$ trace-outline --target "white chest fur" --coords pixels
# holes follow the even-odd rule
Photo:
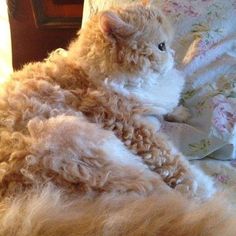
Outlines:
[[[155,72],[151,72],[146,74],[139,75],[133,76],[135,75],[114,75],[106,79],[105,83],[107,88],[108,87],[118,93],[129,98],[132,98],[138,101],[146,107],[152,110],[154,114],[163,115],[168,113],[172,111],[178,104],[180,97],[184,84],[184,80],[180,73],[175,69],[173,69],[163,75],[156,74]]]

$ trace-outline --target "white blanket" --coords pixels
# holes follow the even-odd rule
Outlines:
[[[163,9],[173,20],[176,31],[176,40],[174,44],[178,66],[186,77],[186,87],[182,99],[183,104],[191,110],[192,118],[188,121],[188,125],[183,124],[179,125],[171,124],[167,124],[167,132],[171,133],[175,130],[179,130],[174,141],[184,153],[192,159],[198,158],[202,158],[208,155],[218,159],[232,159],[236,158],[236,142],[235,138],[236,122],[236,22],[236,0],[230,0],[225,1],[217,0],[199,0],[191,1],[187,0],[175,1],[162,1],[160,5]]]

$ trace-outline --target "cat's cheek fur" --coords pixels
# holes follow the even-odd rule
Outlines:
[[[161,75],[162,77],[174,68],[174,60],[173,56],[174,52],[172,49],[168,48],[169,49],[165,52],[160,52],[158,49],[157,58],[155,61],[151,61],[151,69],[155,71]]]

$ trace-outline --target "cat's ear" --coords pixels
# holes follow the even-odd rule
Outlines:
[[[110,38],[116,39],[123,38],[130,36],[135,32],[134,29],[134,27],[127,23],[122,20],[116,13],[110,11],[106,11],[100,14],[100,28],[104,35]]]

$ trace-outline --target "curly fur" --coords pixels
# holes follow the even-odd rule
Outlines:
[[[93,17],[81,31],[79,36],[70,46],[68,51],[56,50],[45,61],[26,65],[23,69],[14,73],[10,80],[5,83],[0,102],[0,235],[112,235],[220,235],[220,231],[227,235],[233,235],[235,219],[228,210],[228,206],[216,199],[206,203],[200,203],[199,199],[210,198],[215,191],[210,178],[191,166],[159,130],[161,117],[176,108],[184,83],[183,77],[173,67],[172,51],[169,47],[171,36],[170,26],[161,12],[149,3],[132,5],[122,8],[116,8],[100,13]],[[158,44],[166,42],[166,51],[159,51]]]

